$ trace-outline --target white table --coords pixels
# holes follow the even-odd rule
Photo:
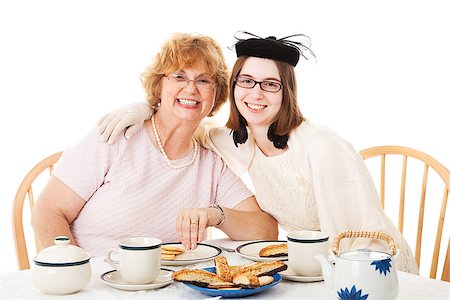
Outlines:
[[[78,293],[62,296],[44,295],[32,283],[30,270],[12,272],[0,275],[0,299],[90,299],[186,299],[203,299],[208,297],[180,283],[175,282],[164,288],[153,290],[132,292],[115,289],[101,282],[100,275],[112,268],[104,262],[102,258],[92,258],[91,262],[92,268],[92,277],[88,285]],[[398,299],[413,300],[450,299],[450,283],[418,276],[398,271],[400,290]],[[245,298],[246,299],[336,299],[326,288],[324,282],[304,283],[282,280],[278,285],[265,291]],[[223,252],[231,264],[242,264],[251,262],[233,253]],[[214,265],[213,260],[188,267],[202,268]],[[183,267],[167,267],[171,269],[178,269]]]

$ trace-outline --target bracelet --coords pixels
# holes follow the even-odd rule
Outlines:
[[[219,210],[220,214],[221,214],[220,221],[216,226],[215,224],[215,227],[219,226],[223,224],[225,220],[225,215],[224,211],[220,205],[214,204],[212,204],[208,207],[210,208],[214,208],[218,210]]]

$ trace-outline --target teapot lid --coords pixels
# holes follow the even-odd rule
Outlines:
[[[79,247],[74,245],[69,245],[70,239],[66,236],[59,236],[54,239],[55,245],[47,247],[38,253],[34,260],[36,265],[45,266],[67,266],[80,265],[89,262],[90,256],[86,251]]]
[[[364,261],[368,261],[385,260],[392,257],[391,254],[379,251],[372,250],[368,249],[358,249],[358,250],[346,252],[340,254],[337,256],[344,259],[353,260]]]

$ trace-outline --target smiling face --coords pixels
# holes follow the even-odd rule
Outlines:
[[[270,92],[262,90],[260,84],[257,83],[253,88],[245,88],[235,85],[233,93],[236,105],[241,115],[246,119],[247,123],[250,127],[261,127],[268,128],[276,119],[281,107],[283,96],[282,90],[275,92]],[[267,81],[282,83],[276,63],[272,60],[263,58],[249,57],[245,62],[239,74],[239,78],[247,78],[258,82]]]
[[[212,81],[211,77],[206,68],[199,64],[194,65],[194,66],[177,70],[161,78],[161,104],[158,110],[161,113],[173,119],[178,119],[182,121],[195,122],[199,122],[210,113],[214,106],[216,92],[215,85],[209,88],[204,86],[207,82]]]
[[[228,71],[220,45],[209,37],[201,35],[191,34],[176,33],[162,45],[161,50],[156,56],[153,62],[141,76],[142,83],[147,96],[147,100],[150,106],[156,108],[160,104],[163,92],[162,85],[167,83],[168,80],[175,81],[178,76],[169,78],[167,76],[178,74],[186,80],[193,80],[200,79],[203,73],[210,77],[214,82],[215,104],[210,112],[210,116],[214,115],[227,100],[228,92]],[[200,91],[188,91],[194,86],[188,86],[178,97],[187,99],[199,97],[209,96],[209,93],[197,93]],[[185,101],[186,109],[193,102]],[[169,86],[166,86],[164,93],[165,95]],[[189,81],[189,85],[194,84]],[[178,88],[180,93],[182,88]]]
[[[229,84],[231,88],[230,100],[230,114],[226,126],[233,131],[233,137],[239,137],[237,143],[241,143],[246,141],[238,141],[245,136],[242,125],[248,125],[252,131],[255,129],[262,133],[263,128],[267,130],[270,125],[274,124],[274,134],[281,136],[286,135],[299,126],[303,122],[303,117],[299,109],[297,98],[297,87],[294,67],[287,63],[279,61],[246,56],[244,55],[238,57],[233,67],[232,73]],[[261,94],[250,102],[251,96],[248,92],[255,89]],[[250,87],[257,82],[266,81],[266,83],[261,83],[264,89],[270,91],[262,91],[259,83],[250,89]],[[238,80],[242,75],[247,75],[243,81]],[[279,86],[273,82],[281,83],[281,90],[278,91]]]

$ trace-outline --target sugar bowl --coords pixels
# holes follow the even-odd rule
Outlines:
[[[33,282],[38,289],[47,294],[61,295],[74,293],[82,289],[90,280],[91,276],[90,255],[81,248],[73,245],[69,245],[70,239],[65,236],[59,236],[54,239],[55,245],[46,248],[39,252],[34,259],[34,264],[32,270],[32,278]]]

